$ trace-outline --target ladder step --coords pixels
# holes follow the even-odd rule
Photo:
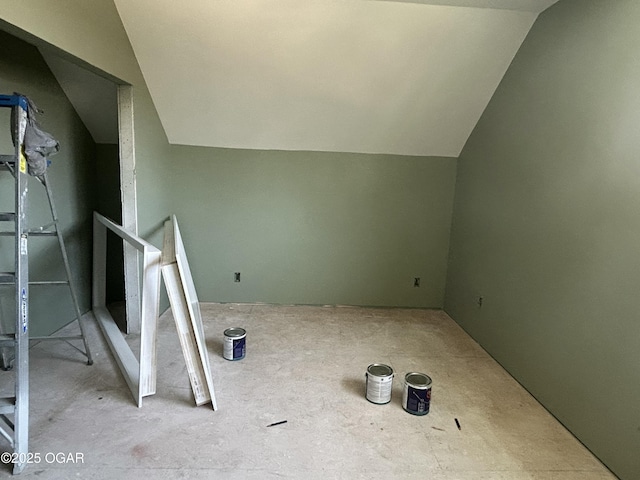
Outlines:
[[[16,346],[15,339],[15,335],[13,334],[1,334],[0,337],[0,347],[14,347]]]
[[[55,231],[44,231],[36,230],[34,231],[30,231],[28,232],[28,236],[33,237],[56,236],[59,234]],[[15,236],[15,232],[11,231],[2,231],[1,233],[0,231],[0,236]]]
[[[7,163],[14,164],[15,162],[15,156],[13,155],[0,155],[0,163]]]
[[[29,340],[32,341],[57,341],[78,340],[82,340],[84,336],[80,335],[75,335],[71,336],[42,336],[30,337]]]
[[[3,397],[5,398],[0,398],[0,414],[4,415],[6,414],[10,414],[14,413],[15,409],[15,404],[16,398],[14,397]]]
[[[43,281],[29,281],[28,284],[31,285],[69,285],[69,280],[45,280]],[[15,277],[12,273],[8,272],[0,272],[0,285],[13,285],[15,282]]]
[[[38,237],[39,236],[58,236],[57,225],[57,221],[54,221],[42,226],[28,230],[27,233],[30,236]],[[4,212],[0,214],[0,221],[4,220],[9,221],[15,220],[15,213],[11,212]],[[15,231],[0,231],[0,236],[15,236]]]

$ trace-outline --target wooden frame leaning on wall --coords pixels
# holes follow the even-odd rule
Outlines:
[[[188,372],[196,405],[202,405],[210,402],[214,411],[218,408],[215,396],[209,358],[205,339],[204,328],[198,299],[176,217],[174,214],[164,225],[164,238],[162,256],[162,274],[171,306],[172,312]]]
[[[142,397],[156,393],[156,367],[157,361],[156,350],[159,307],[161,251],[154,246],[98,213],[94,211],[93,230],[93,258],[92,309],[98,323],[138,407],[142,407]],[[106,270],[107,228],[143,255],[142,270],[142,280],[140,308],[140,317],[135,319],[127,318],[127,323],[132,322],[140,327],[140,350],[137,358],[127,343],[106,306]]]

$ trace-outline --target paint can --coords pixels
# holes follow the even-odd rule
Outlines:
[[[432,381],[430,377],[424,374],[415,372],[405,374],[402,407],[409,413],[415,415],[426,415],[429,411],[430,406]]]
[[[224,331],[224,336],[223,357],[228,360],[239,360],[245,357],[246,349],[246,332],[243,328],[235,327],[233,328],[229,328]]]
[[[377,404],[385,404],[390,402],[392,389],[393,376],[393,370],[390,366],[382,364],[372,364],[367,367],[366,378],[366,399],[371,402]]]

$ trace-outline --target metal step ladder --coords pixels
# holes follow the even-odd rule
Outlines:
[[[88,366],[93,363],[89,346],[86,339],[85,329],[75,290],[71,281],[71,272],[63,238],[58,228],[58,220],[51,189],[46,172],[41,176],[35,177],[44,187],[48,198],[52,221],[46,225],[30,229],[27,222],[28,184],[29,178],[26,159],[23,154],[23,144],[29,106],[29,100],[21,95],[0,95],[0,107],[8,107],[12,109],[12,136],[14,143],[14,155],[0,155],[0,175],[4,169],[13,175],[15,186],[15,212],[0,212],[0,236],[14,236],[15,257],[14,272],[0,272],[0,286],[12,285],[15,289],[15,329],[13,333],[0,335],[0,366],[5,370],[13,369],[15,378],[15,395],[0,399],[0,435],[8,441],[13,449],[13,474],[20,474],[28,463],[29,385],[29,341],[60,340],[64,341],[81,340],[85,351],[77,347],[86,357]],[[57,336],[31,337],[29,333],[29,304],[30,286],[62,285],[68,287],[81,334],[70,336]],[[29,259],[28,250],[30,237],[57,237],[67,280],[29,281]]]

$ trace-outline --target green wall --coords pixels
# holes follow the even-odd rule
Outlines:
[[[455,159],[335,153],[234,150],[175,146],[172,151],[177,160],[173,165],[172,178],[173,210],[178,217],[200,300],[213,301],[442,307],[448,243],[455,177]],[[241,272],[241,283],[234,283],[234,272]],[[421,287],[413,287],[415,277],[421,277]]]
[[[640,193],[638,94],[640,31],[640,4],[631,0],[562,0],[538,19],[459,159],[444,308],[622,479],[639,478],[640,468],[635,454],[640,448],[640,421],[637,400],[640,396],[638,299],[634,288],[640,279],[640,263],[634,250],[640,243],[640,221],[635,212]],[[177,213],[201,300],[441,306],[456,161],[451,159],[298,152],[266,152],[173,146],[168,143],[112,0],[56,0],[54,9],[48,0],[0,0],[0,24],[44,47],[51,48],[134,87],[135,139],[138,180],[138,212],[141,234],[160,246],[162,221],[171,213]],[[423,278],[419,290],[411,286],[415,276]],[[243,273],[241,283],[232,282],[235,271]]]
[[[133,86],[134,137],[138,223],[138,231],[140,235],[158,247],[162,247],[162,224],[171,212],[171,189],[175,187],[167,173],[175,159],[169,154],[169,145],[142,75],[115,6],[112,0],[56,0],[54,5],[48,0],[0,0],[0,28],[100,75],[120,84],[128,84]],[[116,263],[108,274],[107,295],[110,300],[116,300],[123,295],[114,272],[122,267]],[[112,252],[108,252],[108,261],[114,263],[119,261]],[[111,153],[99,147],[97,153],[102,158]],[[111,238],[107,247],[119,247],[118,242]],[[161,307],[166,309],[168,302],[163,295]],[[100,204],[96,207],[110,209],[111,205]],[[99,184],[96,188],[105,190],[104,185]]]
[[[74,276],[73,280],[79,294],[81,311],[90,309],[91,247],[91,218],[93,207],[94,156],[95,146],[88,132],[67,99],[36,48],[0,30],[0,93],[11,94],[16,91],[28,96],[45,112],[37,118],[43,129],[54,135],[61,145],[60,153],[50,158],[52,162],[48,174],[60,222],[59,227],[64,236]],[[33,335],[46,335],[58,329],[76,317],[67,287],[42,287],[32,286],[30,299],[31,329]],[[56,280],[65,278],[61,254],[56,239],[52,237],[32,237],[29,243],[30,274],[32,280]],[[29,178],[28,224],[35,226],[48,224],[51,220],[45,189],[33,178]],[[14,288],[0,286],[0,314],[3,324],[8,328],[13,326],[15,317]],[[14,211],[13,178],[9,172],[3,170],[0,174],[0,211]],[[0,153],[13,154],[9,123],[10,109],[4,107],[0,112]],[[0,237],[0,270],[14,271],[14,250],[13,237]]]
[[[116,82],[133,86],[135,140],[139,233],[157,246],[162,245],[162,234],[160,228],[170,209],[170,189],[174,188],[166,171],[174,160],[169,153],[169,146],[147,88],[115,6],[112,0],[56,0],[54,4],[48,0],[0,0],[0,27],[35,44]]]
[[[640,61],[640,1],[563,0],[539,16],[459,158],[445,306],[446,311],[622,479],[640,479],[640,323],[637,316],[640,309],[640,215],[640,134]],[[483,296],[483,306],[478,306],[477,297]]]
[[[0,0],[0,12],[11,29],[16,27],[86,63],[87,68],[94,67],[134,86],[134,104],[139,234],[161,247],[163,220],[173,212],[178,215],[200,300],[285,303],[390,305],[442,307],[446,261],[455,176],[455,159],[298,152],[269,152],[169,146],[114,5],[110,0],[92,0],[90,9],[83,0],[59,0],[53,10],[45,0]],[[38,7],[51,13],[45,22],[36,14]],[[234,283],[233,272],[242,273],[242,282]],[[421,287],[413,288],[413,277],[421,277]]]

